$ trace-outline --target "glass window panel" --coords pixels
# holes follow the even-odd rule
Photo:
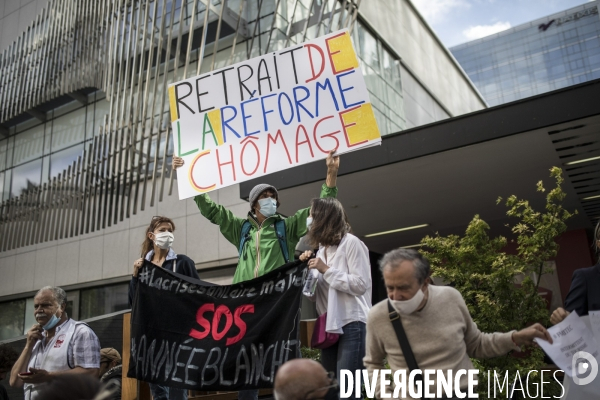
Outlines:
[[[394,65],[395,63],[395,67],[393,71],[393,79],[392,84],[393,88],[399,92],[400,94],[402,91],[402,82],[401,77],[400,62],[397,60],[395,60]]]
[[[23,334],[26,334],[27,332],[36,322],[34,314],[34,301],[33,297],[26,299],[25,315],[23,331]]]
[[[15,136],[15,144],[13,165],[18,165],[38,158],[43,154],[44,136],[44,124],[42,124],[20,133]]]
[[[67,299],[66,312],[68,316],[76,320],[79,320],[79,297],[80,299],[79,291],[66,291]]]
[[[567,78],[561,78],[563,79],[559,79],[554,82],[554,88],[557,89],[559,89],[568,86],[569,83]]]
[[[42,160],[42,169],[41,184],[43,184],[49,182],[50,174],[49,176],[50,168],[50,158],[49,156],[45,156]]]
[[[571,55],[574,54],[580,53],[581,49],[579,44],[578,43],[574,43],[576,44],[571,45],[566,48],[567,50],[567,54]]]
[[[395,68],[395,64],[393,59],[391,55],[384,49],[382,49],[382,72],[385,79],[385,80],[389,82],[393,80],[394,71],[392,70]]]
[[[95,113],[95,103],[91,103],[93,104],[89,104],[86,108],[86,125],[85,129],[86,133],[85,139],[87,140],[92,139],[96,131],[95,121],[94,117]]]
[[[17,167],[12,170],[13,174],[12,179],[11,192],[11,197],[15,197],[21,195],[24,190],[31,189],[38,186],[40,184],[42,164],[42,158]]]
[[[358,24],[356,31],[357,31],[359,42],[359,55],[365,62],[379,72],[380,66],[380,62],[378,52],[377,44],[377,40],[370,33],[367,29],[362,26],[363,25]]]
[[[16,337],[23,335],[25,315],[25,300],[21,299],[8,302],[0,303],[0,340],[3,340]]]
[[[7,154],[8,146],[8,139],[7,139],[0,141],[0,171],[2,171],[8,168],[7,162],[8,160]]]
[[[583,48],[589,51],[597,51],[598,47],[600,47],[600,40],[596,39],[592,40],[589,40],[585,42],[582,45]]]
[[[81,290],[80,295],[80,313],[79,318],[83,320],[97,316],[128,309],[128,284],[115,285],[89,289]]]
[[[577,29],[580,37],[585,36],[591,34],[598,34],[600,31],[600,27],[596,26],[598,25],[593,23],[589,23],[578,27]]]
[[[9,198],[10,196],[10,185],[12,174],[12,169],[11,169],[4,171],[4,184],[1,191],[2,193],[2,199],[3,201]]]
[[[99,133],[99,128],[104,122],[104,117],[109,114],[110,104],[106,99],[103,99],[93,104],[95,108],[94,113],[94,134],[96,137]]]
[[[588,60],[589,64],[596,67],[600,65],[600,53],[592,55],[591,54]]]
[[[80,144],[50,155],[50,177],[56,177],[60,173],[67,169],[69,165],[76,161],[78,156],[81,156],[83,152],[84,144]]]
[[[51,151],[54,152],[64,149],[85,140],[85,118],[86,108],[82,108],[55,119],[52,124],[52,140]]]

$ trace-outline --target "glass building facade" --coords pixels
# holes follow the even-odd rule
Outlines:
[[[580,6],[527,23],[487,37],[456,46],[449,49],[482,94],[490,106],[494,106],[591,80],[600,78],[600,17],[598,11],[599,1],[593,1]]]
[[[82,157],[85,164],[84,150],[96,148],[94,142],[108,129],[106,123],[118,113],[119,101],[111,102],[103,88],[90,88],[82,91],[85,98],[76,100],[63,97],[57,104],[43,106],[44,119],[26,118],[8,128],[8,135],[0,135],[0,202],[9,205],[44,185],[52,185],[54,179],[66,174],[69,167]],[[334,29],[343,23],[339,19],[342,13],[334,14],[330,22],[325,21],[300,29],[309,16],[309,7],[315,7],[314,1],[265,1],[258,11],[258,3],[232,0],[226,3],[227,11],[236,15],[244,3],[241,18],[246,20],[246,26],[242,28],[247,34],[256,31],[253,39],[235,43],[234,31],[227,27],[222,28],[218,46],[207,46],[200,67],[201,42],[194,38],[185,61],[187,76],[206,72],[259,55],[267,47],[273,51],[324,34],[329,25]],[[352,36],[381,133],[386,135],[406,129],[405,122],[399,57],[383,44],[379,38],[357,19],[352,31]],[[144,130],[134,144],[140,154],[136,160],[143,167],[133,171],[144,179],[159,179],[161,170],[170,176],[170,168],[162,168],[164,158],[169,165],[173,152],[172,141],[157,131],[165,129],[168,112],[168,101],[158,105],[163,97],[163,86],[154,84],[162,75],[157,74],[147,85],[149,98],[157,100],[156,111],[145,120],[155,120],[151,129]],[[128,308],[126,284],[110,284],[69,292],[70,304],[69,314],[75,318],[85,319]],[[0,303],[0,340],[22,335],[33,323],[33,300],[31,296]],[[203,20],[206,8],[203,2],[179,1],[173,5],[169,0],[164,12],[165,30],[179,31],[182,20],[184,28],[191,26],[194,13],[196,23]],[[142,17],[145,9],[141,6],[122,16],[126,22],[118,35],[118,41],[126,43],[131,21]],[[149,14],[157,16],[152,26],[160,26],[163,16],[163,2],[149,1],[147,6]],[[339,7],[336,1],[320,2],[323,13]],[[170,62],[167,66],[169,81],[173,79],[175,54],[171,53]],[[156,161],[158,174],[150,174]],[[124,91],[114,99],[124,97],[129,92]],[[215,1],[212,5],[220,7],[220,1]],[[156,125],[159,120],[164,121],[161,127]],[[166,60],[159,64],[163,69]],[[184,41],[182,50],[188,45]]]
[[[87,96],[90,102],[85,106],[75,100],[50,111],[50,119],[43,123],[34,118],[14,128],[15,134],[0,141],[0,188],[2,192],[1,200],[6,200],[20,195],[27,190],[48,182],[64,170],[83,153],[84,146],[94,138],[94,132],[98,133],[98,127],[108,110],[108,102],[104,100],[104,95],[98,90]]]
[[[59,285],[69,292],[68,314],[76,319],[87,319],[128,308],[126,291],[131,267],[130,260],[139,257],[140,237],[152,215],[167,215],[178,220],[184,240],[178,242],[178,250],[194,259],[198,268],[216,274],[223,284],[231,282],[236,248],[219,245],[220,237],[208,220],[199,219],[195,207],[182,207],[175,197],[171,161],[173,146],[166,89],[168,84],[298,44],[340,29],[349,29],[381,134],[388,135],[486,106],[456,63],[425,25],[418,23],[418,11],[402,0],[254,0],[144,0],[125,2],[114,0],[37,0],[40,6],[37,10],[15,4],[0,9],[0,22],[15,32],[14,39],[1,38],[0,42],[9,44],[0,50],[0,272],[0,341],[22,335],[33,323],[33,294],[44,285]],[[391,3],[413,22],[400,31],[385,31]],[[247,204],[232,187],[217,194],[220,203],[246,210]],[[404,47],[390,40],[401,32],[405,38],[418,37],[429,45]],[[416,67],[424,62],[445,66],[444,74],[431,74]],[[186,230],[189,219],[197,226]],[[68,12],[71,18],[58,18]]]
[[[110,105],[103,91],[99,90],[88,94],[88,104],[84,106],[79,101],[72,101],[48,112],[46,122],[42,123],[35,118],[12,127],[7,138],[0,140],[0,181],[1,201],[19,196],[28,190],[49,182],[81,156],[86,145],[98,134],[104,118],[110,111]],[[358,21],[352,32],[352,39],[357,52],[379,127],[382,135],[398,132],[406,128],[405,122],[399,59],[366,27]],[[224,37],[215,58],[215,68],[221,68],[231,63],[243,61],[248,56],[246,46],[239,45],[232,51],[231,38]],[[294,41],[302,41],[304,35],[299,33],[287,42],[285,33],[276,29],[271,37],[272,48],[282,48]],[[265,2],[261,9],[264,26],[271,27],[274,2]],[[295,20],[304,21],[308,12],[309,1],[298,1]],[[290,18],[293,2],[280,2],[280,19]],[[211,50],[205,54],[200,73],[209,72],[213,55]],[[189,24],[193,7],[190,1],[181,13],[185,24]],[[176,5],[173,29],[179,29],[178,17],[181,0]],[[199,3],[195,19],[200,20],[205,9],[203,4]],[[240,0],[226,3],[229,10],[238,10]],[[267,31],[256,39],[258,45],[269,40]],[[306,37],[310,40],[317,32],[315,26],[307,30]],[[150,96],[158,98],[164,97],[160,85],[155,93],[151,91]],[[158,160],[161,164],[165,143],[163,135]],[[249,6],[245,13],[251,15],[258,11]],[[190,62],[189,70],[196,71],[197,62]],[[169,160],[172,155],[171,143],[166,153]],[[165,101],[163,113],[169,110]],[[156,14],[161,15],[161,9],[157,6]],[[258,49],[251,56],[259,56]],[[154,159],[154,145],[150,159]],[[165,21],[170,21],[168,12]],[[254,29],[251,23],[247,29]]]

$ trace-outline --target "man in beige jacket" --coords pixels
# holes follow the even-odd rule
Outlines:
[[[536,337],[553,342],[545,327],[537,323],[523,330],[504,333],[482,333],[475,324],[460,293],[452,287],[429,285],[427,279],[430,274],[429,262],[415,250],[403,249],[396,249],[385,254],[381,261],[380,265],[389,299],[393,307],[398,313],[419,368],[445,371],[452,370],[454,375],[460,369],[475,369],[469,357],[482,358],[489,358],[503,355],[512,350],[517,350],[523,345],[531,345]],[[371,378],[374,370],[383,368],[383,362],[386,358],[393,373],[399,370],[405,370],[408,383],[409,369],[389,316],[388,303],[387,299],[375,305],[370,311],[367,324],[365,365]],[[463,393],[468,392],[468,382],[466,374],[460,377],[460,388]],[[376,384],[376,397],[381,399],[380,382]],[[435,382],[431,387],[430,392],[437,393]],[[393,391],[392,385],[386,392],[390,395]]]

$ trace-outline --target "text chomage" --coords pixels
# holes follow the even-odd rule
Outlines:
[[[184,159],[184,166],[177,169],[179,197],[183,199],[275,172],[326,158],[331,150],[340,154],[381,143],[381,138],[364,78],[348,32],[344,30],[318,38],[306,43],[265,55],[206,74],[169,85],[170,108],[175,155]]]

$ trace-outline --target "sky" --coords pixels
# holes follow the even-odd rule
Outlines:
[[[586,3],[586,0],[411,0],[430,25],[444,44],[449,47],[490,35],[533,20]]]

